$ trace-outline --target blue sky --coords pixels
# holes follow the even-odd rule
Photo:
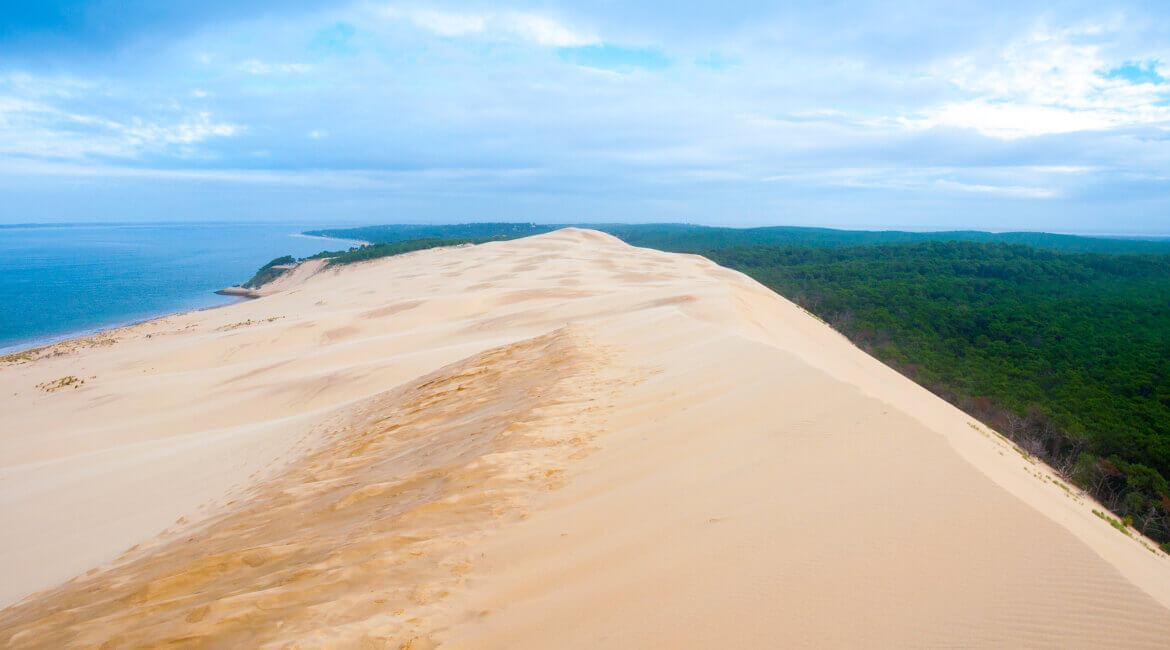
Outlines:
[[[317,223],[482,221],[681,221],[726,225],[794,224],[837,227],[1035,229],[1065,232],[1170,233],[1170,6],[1163,2],[679,2],[655,6],[611,1],[503,3],[285,2],[103,0],[21,3],[0,21],[0,222],[119,220],[293,220]]]

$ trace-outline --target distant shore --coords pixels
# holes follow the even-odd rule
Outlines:
[[[205,290],[194,290],[179,304],[168,305],[157,309],[149,309],[149,304],[139,305],[147,308],[137,313],[129,308],[124,314],[110,313],[110,319],[90,324],[84,324],[65,331],[44,333],[22,332],[27,335],[0,342],[0,355],[18,353],[115,330],[178,314],[212,309],[237,303],[252,296],[242,292],[225,290],[226,282],[206,286]],[[341,249],[360,246],[370,243],[350,238],[328,237],[303,234],[290,228],[278,236],[294,237],[303,240],[327,240],[338,244],[324,244],[322,250],[334,247]],[[290,241],[289,252],[301,256],[318,252],[305,250],[305,241],[298,244]],[[108,291],[119,292],[123,295],[133,295],[133,289],[114,286]],[[268,252],[261,250],[256,262],[256,267],[267,261]],[[244,283],[254,268],[229,281]],[[70,231],[70,227],[59,227],[64,234]],[[98,290],[105,291],[104,286]]]
[[[35,338],[9,345],[0,346],[0,357],[24,352],[127,328],[168,317],[212,310],[235,304],[251,298],[238,294],[213,292],[223,297],[221,304],[185,309],[161,311],[152,315],[124,320],[77,330],[61,334]]]
[[[345,238],[339,238],[317,235],[311,235],[304,233],[296,233],[290,236],[311,239],[326,240],[330,241],[347,242],[355,246],[359,246],[372,245],[372,242],[362,240]]]

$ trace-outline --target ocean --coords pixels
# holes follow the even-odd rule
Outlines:
[[[213,291],[246,281],[263,264],[276,257],[287,254],[302,257],[324,250],[347,249],[353,242],[305,237],[298,234],[321,224],[119,224],[0,226],[0,353],[32,347],[177,312],[213,307],[240,299],[216,295]]]

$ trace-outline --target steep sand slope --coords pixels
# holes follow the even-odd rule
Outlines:
[[[1165,647],[1170,637],[1170,560],[1117,532],[997,436],[856,349],[827,327],[749,279],[699,258],[635,249],[594,231],[566,230],[518,241],[427,251],[335,270],[304,266],[264,299],[160,320],[59,347],[60,354],[0,368],[4,429],[0,437],[0,561],[5,605],[44,588],[0,613],[0,644],[43,647],[185,643],[232,647],[270,644],[479,647],[944,646]],[[37,388],[67,375],[87,379],[79,388]]]

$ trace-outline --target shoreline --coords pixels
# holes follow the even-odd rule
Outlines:
[[[118,320],[57,334],[44,335],[7,344],[0,344],[0,357],[16,354],[141,324],[162,318],[183,314],[220,308],[256,298],[250,290],[242,289],[235,291],[240,285],[210,290],[211,294],[224,297],[222,303],[193,308],[189,307],[154,312],[149,315]],[[346,242],[358,246],[372,245],[372,243],[353,239],[345,239],[297,233],[289,233],[290,237]]]
[[[373,242],[363,240],[344,238],[340,238],[316,235],[310,235],[303,233],[295,233],[289,236],[304,238],[343,242],[349,242],[357,246],[366,246],[373,245]]]
[[[0,362],[4,357],[64,343],[140,325],[164,318],[186,314],[213,310],[241,303],[253,299],[247,296],[232,294],[221,294],[217,291],[212,293],[223,296],[225,300],[222,304],[160,312],[147,317],[137,318],[82,329],[58,335],[52,335],[10,345],[0,346]]]

